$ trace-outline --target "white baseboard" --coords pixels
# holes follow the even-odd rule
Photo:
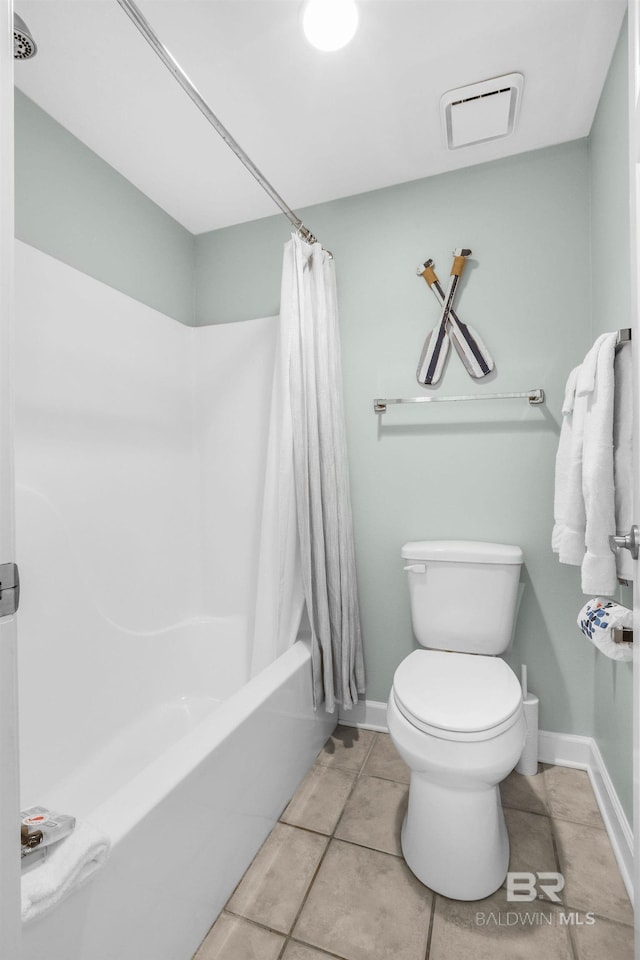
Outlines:
[[[624,882],[630,898],[633,903],[633,834],[612,782],[597,744],[593,738],[539,730],[538,756],[539,762],[584,769],[588,772],[597,802]],[[386,714],[386,703],[362,700],[351,710],[339,710],[339,723],[387,733]]]
[[[592,750],[593,738],[567,734],[561,734],[540,730],[538,736],[538,762],[585,769],[589,769],[592,759]]]
[[[345,725],[359,727],[380,732],[388,732],[386,717],[387,704],[375,701],[361,700],[352,708],[347,710],[340,707],[339,712],[338,722]]]

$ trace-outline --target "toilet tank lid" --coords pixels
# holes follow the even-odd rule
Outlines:
[[[468,562],[510,564],[521,564],[523,559],[522,550],[519,546],[486,542],[457,540],[425,540],[405,543],[402,548],[401,555],[403,559],[418,560],[436,560],[454,562]]]

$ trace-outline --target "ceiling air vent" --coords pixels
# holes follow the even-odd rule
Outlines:
[[[449,91],[441,97],[441,114],[446,145],[450,150],[473,144],[506,137],[513,132],[517,119],[524,79],[521,73],[513,73]]]

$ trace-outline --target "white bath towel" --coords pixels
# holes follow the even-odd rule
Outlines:
[[[634,521],[633,500],[632,432],[633,422],[632,359],[632,352],[630,346],[624,346],[616,352],[614,367],[615,383],[614,414],[614,473],[616,532],[620,535],[627,535]],[[633,561],[629,550],[622,549],[617,551],[616,558],[617,574],[620,579],[633,580]]]
[[[596,381],[595,375],[598,356],[602,343],[607,335],[602,335],[595,342],[579,367],[572,371],[567,382],[563,407],[564,438],[561,431],[561,443],[559,447],[560,463],[556,462],[556,495],[560,512],[556,517],[557,526],[552,537],[552,545],[561,563],[582,566],[585,554],[586,513],[583,492],[583,449],[585,420],[589,403]]]
[[[617,334],[613,332],[598,338],[596,364],[584,364],[579,375],[576,390],[576,404],[582,396],[587,396],[587,407],[584,420],[582,468],[582,488],[586,521],[585,528],[585,543],[586,551],[582,565],[582,589],[585,594],[600,593],[611,595],[617,588],[616,558],[609,545],[609,537],[616,528],[613,455],[614,363]]]
[[[110,843],[108,837],[88,822],[77,822],[75,830],[68,837],[49,847],[45,861],[22,876],[22,920],[28,921],[40,916],[62,901],[71,891],[85,882],[103,865],[109,855]]]

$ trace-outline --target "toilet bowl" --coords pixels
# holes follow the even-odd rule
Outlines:
[[[499,888],[507,875],[509,847],[498,785],[516,765],[524,746],[526,731],[520,684],[512,669],[497,655],[508,648],[514,621],[522,554],[518,546],[463,541],[419,541],[404,545],[402,552],[409,578],[413,632],[423,648],[406,656],[396,670],[387,710],[388,729],[396,748],[411,771],[408,807],[401,835],[402,852],[411,871],[427,886],[448,898],[463,900],[483,899]]]
[[[410,869],[426,886],[451,899],[474,900],[488,896],[501,886],[508,870],[509,848],[498,785],[516,765],[523,748],[526,732],[520,689],[516,676],[504,662],[496,658],[425,650],[412,653],[397,669],[387,711],[388,729],[397,750],[411,771],[409,802],[401,837],[402,852]],[[415,695],[422,685],[422,700]]]

